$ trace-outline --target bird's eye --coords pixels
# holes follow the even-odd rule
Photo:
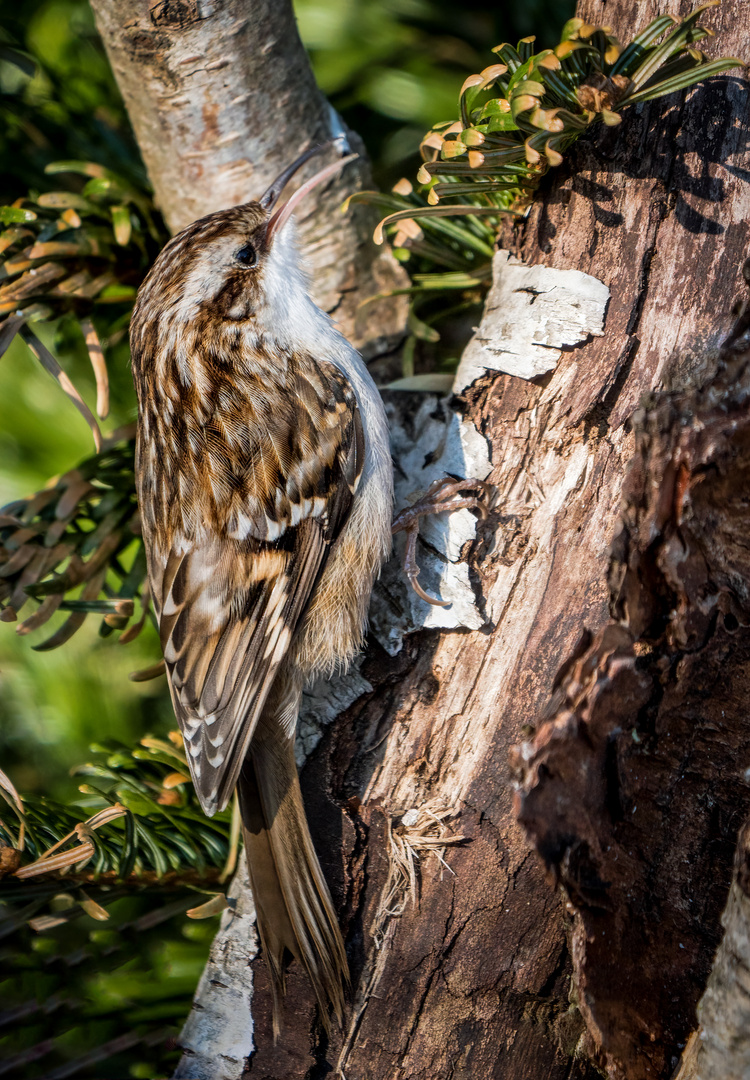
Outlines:
[[[257,254],[255,249],[252,244],[247,244],[235,253],[235,259],[241,264],[246,267],[252,267],[256,265],[257,261]]]

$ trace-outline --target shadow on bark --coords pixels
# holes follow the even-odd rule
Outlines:
[[[634,418],[636,453],[625,484],[621,530],[614,542],[609,576],[612,620],[562,668],[550,712],[532,739],[515,750],[517,814],[553,882],[562,886],[571,923],[571,948],[580,1000],[599,1064],[616,1080],[643,1080],[670,1075],[696,1022],[695,1012],[720,938],[720,918],[730,885],[737,831],[750,810],[748,700],[750,696],[750,501],[750,354],[746,334],[725,350],[716,376],[701,389],[652,396]]]
[[[569,186],[550,191],[547,205],[552,207],[569,199],[571,190],[589,202],[595,222],[607,230],[623,227],[624,218],[612,208],[616,199],[611,188],[614,177],[658,181],[671,195],[676,220],[689,233],[722,235],[726,228],[714,213],[727,197],[727,184],[720,174],[721,167],[745,182],[750,178],[750,171],[733,164],[732,159],[746,154],[750,145],[750,134],[744,125],[738,124],[727,132],[727,99],[741,101],[746,91],[745,83],[737,77],[720,77],[696,88],[685,104],[678,95],[649,107],[626,112],[620,125],[614,128],[602,128],[572,148]],[[550,217],[541,211],[538,224],[539,250],[548,251],[556,229]],[[544,182],[546,188],[556,184],[556,173],[549,173]],[[585,173],[595,170],[599,173],[595,182]],[[677,107],[669,107],[671,99]]]

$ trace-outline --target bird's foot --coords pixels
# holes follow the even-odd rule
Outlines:
[[[420,571],[416,559],[416,544],[419,531],[419,519],[424,516],[454,511],[465,508],[478,510],[484,519],[488,512],[486,502],[492,486],[485,481],[474,479],[457,480],[447,476],[433,482],[424,496],[398,514],[392,523],[392,534],[402,531],[407,533],[407,540],[404,561],[404,570],[413,590],[427,603],[438,606],[448,606],[451,601],[442,601],[430,595],[423,590],[417,579]]]

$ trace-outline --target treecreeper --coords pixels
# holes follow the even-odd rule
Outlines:
[[[302,197],[352,159],[346,156],[323,169],[277,208],[285,184],[319,147],[308,151],[284,172],[259,199],[197,220],[166,245],[139,290],[130,332],[134,378],[139,404],[136,475],[150,586],[174,710],[182,732],[193,782],[204,811],[211,816],[225,807],[237,787],[249,872],[262,944],[274,985],[274,1025],[277,1033],[287,953],[301,961],[313,985],[324,1022],[330,1010],[341,1023],[348,964],[335,912],[312,844],[302,802],[294,755],[294,738],[302,688],[311,677],[346,665],[362,645],[371,586],[391,548],[393,485],[387,423],[381,398],[360,356],[310,298],[289,219]]]
[[[413,588],[428,604],[446,603],[427,594],[417,582],[416,541],[421,516],[468,507],[484,513],[485,482],[446,477],[393,520],[393,472],[384,404],[362,359],[310,297],[289,220],[303,197],[357,156],[348,154],[319,171],[277,209],[278,200],[291,177],[311,156],[336,143],[311,148],[282,173],[259,199],[197,220],[167,243],[139,290],[129,333],[139,410],[136,452],[136,480],[149,581],[174,710],[184,739],[191,774],[202,808],[209,816],[224,809],[237,788],[249,872],[262,946],[272,974],[275,1034],[279,1035],[286,957],[293,956],[307,969],[325,1023],[330,1009],[341,1024],[348,967],[340,929],[308,829],[295,763],[294,740],[302,691],[308,680],[346,666],[363,645],[371,587],[391,549],[391,532],[406,531],[404,570]]]

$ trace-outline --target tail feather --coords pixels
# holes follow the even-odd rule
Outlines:
[[[294,755],[294,744],[277,722],[262,719],[242,768],[238,788],[250,880],[255,902],[262,945],[271,971],[274,993],[274,1029],[279,1030],[280,1000],[284,991],[285,955],[287,951],[305,967],[319,1003],[322,1016],[327,1023],[329,1003],[340,1025],[343,1018],[344,997],[343,986],[348,980],[348,968],[343,942],[329,892],[313,848],[302,801]]]

